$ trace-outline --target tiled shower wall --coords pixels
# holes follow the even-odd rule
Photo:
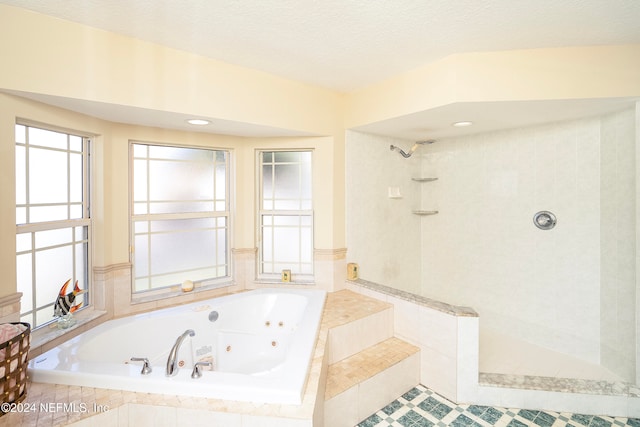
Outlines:
[[[606,116],[443,140],[420,148],[409,160],[388,151],[390,142],[407,149],[412,143],[352,132],[347,136],[347,237],[349,262],[359,262],[361,278],[457,305],[471,306],[479,313],[482,326],[591,362],[604,364],[625,379],[635,381],[636,348],[635,335],[636,296],[635,265],[635,171],[636,117],[634,109]],[[554,230],[544,231],[533,226],[533,214],[544,209],[555,213],[559,222]],[[440,214],[420,218],[411,214],[411,209],[438,210]],[[403,199],[387,199],[388,186],[400,186]],[[416,184],[410,179],[417,174],[439,180]]]
[[[359,263],[361,277],[382,284],[410,292],[420,294],[420,218],[411,213],[413,209],[418,209],[420,204],[420,184],[410,180],[420,174],[420,159],[417,152],[410,158],[403,158],[399,153],[390,151],[390,145],[397,145],[407,152],[414,142],[348,131],[346,149],[346,223],[348,246],[347,261]],[[399,197],[389,198],[389,187],[399,192]]]
[[[635,110],[630,110],[603,118],[601,132],[601,299],[601,364],[632,382],[635,377],[635,349],[638,344],[636,330],[629,325],[634,325],[636,316],[636,214],[637,193],[636,182],[637,174],[636,133]]]
[[[482,326],[599,364],[600,339],[600,119],[591,119],[450,139],[433,145],[424,155],[423,173],[438,176],[439,180],[423,187],[423,203],[432,205],[441,212],[436,217],[423,219],[423,266],[422,289],[437,299],[472,307],[479,313]],[[535,227],[532,220],[535,213],[543,210],[553,211],[559,221],[553,230],[542,231]]]

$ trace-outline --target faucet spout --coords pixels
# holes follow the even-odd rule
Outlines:
[[[195,333],[192,329],[188,329],[182,334],[178,337],[170,352],[167,360],[166,371],[166,376],[173,376],[177,375],[178,370],[177,361],[177,357],[179,349],[184,339],[188,336],[194,337]]]

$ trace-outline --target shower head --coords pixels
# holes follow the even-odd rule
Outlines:
[[[408,152],[406,152],[400,148],[396,146],[392,145],[390,145],[390,150],[393,151],[397,151],[405,158],[409,158],[418,147],[418,146],[427,144],[431,144],[435,142],[435,140],[422,140],[424,141],[419,141],[415,142],[413,146],[410,148]]]

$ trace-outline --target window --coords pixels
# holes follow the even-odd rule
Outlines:
[[[79,289],[89,290],[89,254],[91,229],[89,211],[89,138],[85,136],[23,124],[15,124],[16,186],[16,242],[17,290],[23,293],[21,301],[21,320],[30,323],[34,328],[54,320],[54,304],[64,283],[70,281],[65,293],[71,293],[77,281]],[[77,296],[73,306],[83,307],[88,303],[88,292]]]
[[[148,291],[178,285],[189,279],[198,286],[205,286],[228,282],[229,276],[229,152],[217,150],[157,145],[136,142],[131,144],[133,178],[131,227],[132,233],[132,260],[134,267],[133,292]]]
[[[283,270],[290,270],[294,281],[304,281],[313,280],[313,224],[311,171],[312,151],[263,151],[259,153],[260,188],[259,199],[259,276],[264,279],[280,280]]]

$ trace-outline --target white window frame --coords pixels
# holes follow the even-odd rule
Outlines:
[[[147,296],[157,296],[161,298],[171,293],[174,287],[183,283],[174,283],[163,286],[153,287],[151,281],[153,277],[167,276],[171,274],[187,274],[187,272],[177,272],[164,274],[140,276],[151,280],[149,288],[145,290],[136,290],[136,283],[135,246],[136,235],[142,235],[146,234],[150,237],[153,232],[136,233],[136,223],[147,221],[180,220],[206,218],[226,218],[225,224],[226,232],[226,246],[224,250],[225,264],[212,264],[213,267],[225,268],[225,275],[194,281],[195,289],[209,289],[228,286],[232,283],[231,243],[232,239],[232,219],[230,214],[231,198],[231,152],[227,149],[141,141],[133,139],[130,143],[130,197],[130,259],[132,266],[132,295]],[[134,145],[140,145],[186,149],[194,149],[225,153],[225,207],[223,211],[215,209],[211,211],[199,212],[169,213],[150,213],[136,214],[134,204],[134,159],[141,159],[134,156]],[[147,271],[150,271],[150,254],[147,260]],[[214,193],[214,204],[223,199],[217,199]],[[147,166],[147,177],[150,171]],[[150,203],[148,196],[146,203]],[[151,244],[149,240],[149,249]]]
[[[290,280],[295,284],[309,284],[314,283],[314,275],[315,269],[313,256],[314,244],[314,222],[313,199],[313,165],[314,151],[310,149],[266,149],[256,150],[257,178],[257,217],[256,221],[258,246],[257,268],[257,280],[268,282],[283,282],[283,271],[265,271],[265,264],[290,264],[282,270],[291,270]],[[309,208],[289,209],[264,209],[265,195],[275,202],[275,182],[274,175],[272,175],[272,195],[263,194],[264,186],[263,177],[264,153],[274,153],[273,164],[275,165],[275,153],[282,153],[299,152],[310,153],[310,160],[309,179],[311,183],[311,197],[309,201]],[[265,227],[264,220],[265,216],[293,216],[304,217],[308,219],[309,226],[302,226],[300,221],[298,226],[292,225],[286,227],[297,228],[299,232],[303,228],[310,228],[310,245],[307,249],[310,253],[310,262],[303,262],[301,258],[302,248],[300,247],[298,253],[298,260],[279,260],[265,261],[263,248]],[[300,269],[303,264],[310,267],[310,271],[306,273],[300,273]],[[272,238],[271,254],[275,254],[275,243]],[[302,198],[298,199],[299,205],[303,205]],[[271,172],[275,175],[275,166]],[[281,161],[282,165],[287,163]]]
[[[90,213],[91,183],[91,148],[93,135],[49,125],[42,124],[25,120],[17,120],[15,126],[21,126],[25,128],[25,143],[14,142],[16,146],[25,147],[25,174],[24,181],[26,196],[25,204],[16,202],[16,212],[20,209],[24,209],[26,221],[22,223],[16,224],[16,234],[17,246],[16,257],[23,255],[31,255],[31,309],[20,313],[21,320],[30,323],[33,329],[40,328],[54,321],[53,310],[55,299],[45,305],[37,306],[36,259],[36,253],[66,246],[74,247],[78,244],[85,244],[86,250],[82,261],[78,259],[77,251],[72,251],[72,273],[71,282],[67,289],[67,293],[72,291],[77,278],[76,274],[78,263],[84,262],[84,283],[79,283],[79,288],[88,291],[82,295],[84,303],[81,310],[91,306],[92,284],[91,275],[92,267],[92,222]],[[71,177],[70,162],[67,160],[67,203],[46,203],[40,204],[30,203],[29,196],[29,150],[32,146],[39,149],[43,149],[59,152],[82,154],[82,199],[81,203],[71,202],[69,186]],[[67,149],[47,147],[30,144],[28,128],[34,128],[61,133],[67,135]],[[44,247],[36,248],[36,233],[66,228],[71,229],[72,240],[68,243]],[[36,222],[31,222],[30,209],[36,207],[50,207],[53,206],[67,206],[67,219]],[[37,311],[48,308],[52,310],[52,320],[37,324]],[[69,140],[71,136],[81,138],[82,144],[81,151],[71,149]],[[71,205],[81,205],[82,218],[71,219]],[[30,248],[21,250],[18,242],[25,241],[25,235],[30,244]],[[82,233],[82,238],[77,238],[76,227],[81,227],[87,231]]]

